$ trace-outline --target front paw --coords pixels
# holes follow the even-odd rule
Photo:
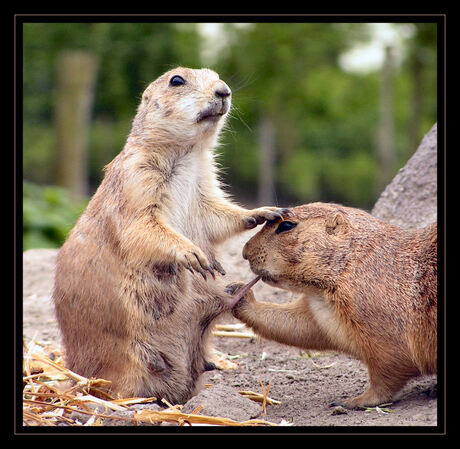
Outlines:
[[[267,221],[277,220],[281,219],[282,220],[292,212],[290,210],[285,208],[269,207],[262,207],[248,211],[248,216],[244,220],[244,225],[245,229],[251,229]]]
[[[215,259],[214,259],[211,261],[211,265],[214,270],[218,271],[221,275],[225,276],[226,274],[226,273],[224,269],[220,263]]]
[[[181,265],[193,273],[198,271],[206,280],[206,270],[215,278],[214,269],[215,268],[222,273],[223,269],[217,261],[214,263],[210,263],[207,257],[199,247],[195,246],[189,246],[191,247],[184,248],[178,251],[176,257],[177,263]]]
[[[229,296],[224,297],[223,301],[228,308],[233,308],[235,305],[243,300],[244,296],[242,298],[241,295],[236,294],[238,290],[242,289],[245,285],[244,283],[240,282],[235,282],[226,286],[225,291],[225,293],[229,295]]]
[[[227,285],[224,292],[230,295],[234,295],[237,290],[238,290],[245,285],[244,283],[240,282],[234,282],[232,283]]]
[[[239,282],[235,282],[228,285],[227,284],[225,292],[230,296],[224,297],[224,303],[229,307],[234,309],[234,310],[246,301],[255,301],[254,295],[251,289],[260,279],[260,276],[258,276],[254,279],[246,284]]]

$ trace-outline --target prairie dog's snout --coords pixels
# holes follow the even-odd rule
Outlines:
[[[248,243],[246,243],[243,248],[242,253],[242,255],[243,259],[247,260],[248,258],[248,253],[247,255],[248,247]]]
[[[198,112],[197,122],[210,121],[212,122],[218,120],[227,113],[230,108],[231,104],[231,90],[225,82],[219,79],[212,85],[213,93],[213,97],[205,107]]]
[[[221,109],[221,113],[224,114],[229,110],[230,106],[231,89],[230,89],[226,83],[220,80],[219,81],[215,87],[214,94],[217,98],[221,99],[222,103]]]
[[[215,87],[215,96],[216,96],[223,99],[228,97],[232,94],[231,90],[226,83],[221,80],[220,79]]]

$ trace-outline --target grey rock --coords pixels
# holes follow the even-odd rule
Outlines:
[[[407,229],[419,229],[437,221],[437,123],[432,128],[424,138],[416,151],[406,164],[396,175],[391,182],[385,189],[371,211],[372,215],[387,222],[401,226]]]
[[[191,413],[202,404],[203,408],[199,413],[201,415],[230,418],[231,419],[240,422],[255,418],[260,415],[262,410],[261,405],[240,395],[237,390],[229,386],[222,384],[218,384],[203,390],[199,394],[188,401],[180,411],[184,413]]]

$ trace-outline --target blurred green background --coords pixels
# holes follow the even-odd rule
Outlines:
[[[385,186],[410,157],[437,119],[437,23],[48,23],[23,23],[23,249],[60,246],[102,179],[103,167],[122,150],[144,88],[161,74],[177,65],[195,68],[208,67],[218,72],[233,91],[233,108],[218,149],[223,181],[236,200],[245,206],[270,205],[291,206],[312,201],[332,201],[370,210]],[[87,76],[80,127],[69,131],[62,122],[65,98],[61,91],[67,75],[75,85]],[[85,56],[89,64],[70,69],[72,55]],[[66,145],[72,148],[72,139],[79,142],[74,149],[77,154],[70,157]]]

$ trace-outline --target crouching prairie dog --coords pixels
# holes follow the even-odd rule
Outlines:
[[[302,294],[296,301],[282,305],[256,301],[251,290],[233,307],[233,314],[263,337],[282,343],[308,349],[341,351],[354,356],[367,364],[371,386],[362,394],[343,403],[346,407],[372,406],[391,401],[395,393],[414,375],[436,373],[437,365],[437,223],[420,230],[408,231],[377,219],[364,211],[335,204],[313,203],[293,208],[287,219],[270,221],[245,244],[242,256],[249,261],[252,271],[268,284]],[[240,284],[229,285],[229,291],[237,291]]]
[[[58,253],[53,296],[57,319],[62,334],[67,366],[72,370],[87,377],[110,379],[112,392],[124,397],[138,396],[163,398],[174,403],[183,403],[195,393],[201,372],[212,367],[208,360],[208,338],[213,320],[228,308],[222,299],[225,294],[224,269],[216,259],[215,246],[230,236],[280,216],[280,209],[270,207],[247,210],[233,203],[221,189],[213,151],[231,105],[231,90],[214,71],[207,69],[196,70],[179,67],[166,73],[150,84],[144,92],[124,149],[105,169],[104,179]]]

